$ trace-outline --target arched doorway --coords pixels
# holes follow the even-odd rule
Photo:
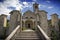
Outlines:
[[[26,20],[25,23],[25,27],[28,29],[32,29],[33,25],[33,21],[31,20]]]

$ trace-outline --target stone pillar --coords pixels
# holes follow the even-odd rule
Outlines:
[[[34,23],[34,19],[33,22],[33,29],[35,29]]]
[[[17,27],[18,23],[18,22],[20,19],[20,12],[18,10],[14,10],[10,12],[10,16],[9,27],[9,34]]]
[[[24,28],[25,26],[25,19],[24,21]]]
[[[47,16],[47,12],[43,10],[40,10],[39,13],[40,21],[40,25],[41,27],[45,32],[49,37],[48,30],[49,30],[48,27],[48,23]]]
[[[25,21],[24,18],[22,23],[23,25],[22,26],[24,30],[25,27]]]
[[[2,14],[0,17],[0,25],[4,27],[8,26],[7,25],[7,15]]]
[[[34,20],[33,22],[33,29],[34,27]]]
[[[22,30],[22,14],[21,17],[20,22],[21,32]]]
[[[0,14],[0,38],[1,38],[5,37],[6,33],[5,29],[7,26],[7,15],[2,14],[1,16]]]
[[[38,19],[37,21],[38,17],[37,12],[35,12],[36,14],[36,22],[35,26],[36,24],[35,28],[37,31],[37,23]]]
[[[52,20],[51,18],[52,26],[56,31],[59,31],[59,27],[58,22],[59,22],[58,15],[56,14],[52,14],[51,16]]]

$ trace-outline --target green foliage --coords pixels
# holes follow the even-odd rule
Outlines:
[[[27,28],[26,27],[22,27],[22,30],[26,30]]]
[[[7,27],[9,27],[9,20],[7,20]]]
[[[58,24],[59,26],[59,30],[60,28],[60,19]]]
[[[35,30],[35,28],[32,28],[32,30]]]
[[[48,20],[48,25],[51,26],[52,24],[51,25],[51,20]]]
[[[59,36],[59,33],[58,33],[54,30],[51,31],[52,40],[58,40]]]

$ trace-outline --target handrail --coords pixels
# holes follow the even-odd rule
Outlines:
[[[51,40],[41,27],[38,25],[37,26],[43,35],[46,39],[47,40]]]
[[[5,40],[10,40],[14,35],[20,27],[20,25],[18,25],[11,33]]]

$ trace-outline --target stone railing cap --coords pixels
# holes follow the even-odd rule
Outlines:
[[[13,14],[13,12],[19,12],[20,14],[20,11],[18,10],[14,10],[12,11],[8,14]]]
[[[0,15],[0,16],[4,16],[7,17],[7,15],[3,14]]]

